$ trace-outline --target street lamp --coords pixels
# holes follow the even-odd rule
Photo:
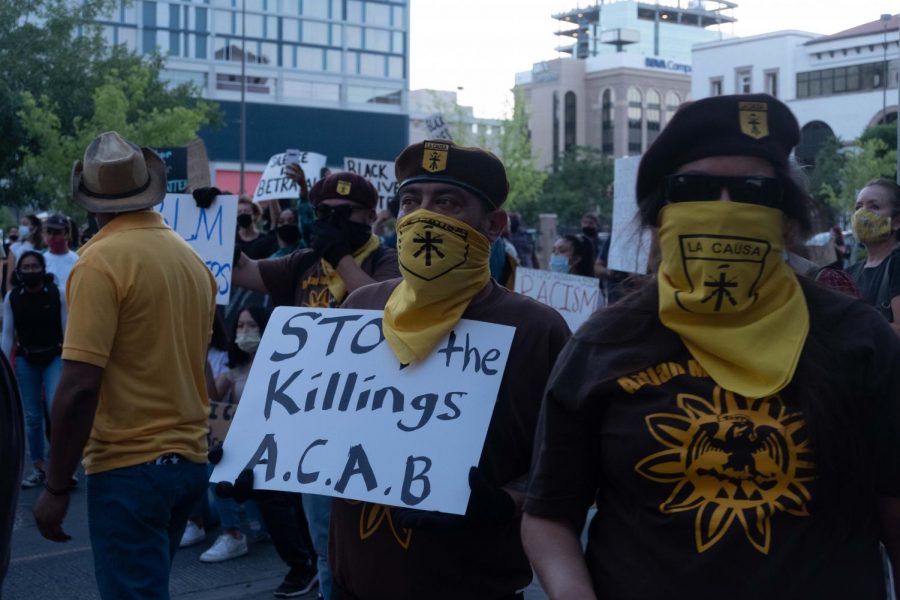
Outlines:
[[[880,19],[883,23],[883,63],[884,67],[883,74],[883,106],[881,124],[887,124],[886,105],[886,100],[887,88],[889,84],[889,70],[887,60],[887,24],[890,20],[892,16],[891,14],[881,14]]]

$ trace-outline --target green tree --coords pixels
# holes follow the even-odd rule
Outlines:
[[[880,177],[893,178],[896,173],[896,165],[897,151],[888,149],[884,142],[876,138],[872,138],[865,141],[860,141],[845,152],[844,163],[840,170],[840,185],[836,187],[829,183],[823,183],[821,191],[822,197],[828,204],[846,215],[852,211],[855,203],[856,194],[869,180]]]
[[[614,165],[612,159],[603,156],[599,150],[590,147],[576,146],[563,154],[556,171],[550,174],[544,183],[541,204],[541,211],[557,213],[560,229],[577,228],[582,215],[587,212],[596,212],[600,218],[608,221],[611,217],[612,202],[607,193],[608,186],[613,180]]]
[[[543,211],[540,202],[547,174],[537,168],[530,137],[528,108],[524,94],[519,90],[514,90],[514,102],[511,116],[503,125],[501,129],[498,152],[506,168],[510,188],[507,203],[508,208],[521,213],[525,222],[536,227],[539,213]]]
[[[185,141],[184,129],[192,126],[194,135],[202,123],[218,121],[218,111],[213,105],[199,100],[197,90],[186,84],[170,89],[160,78],[161,58],[141,58],[121,47],[109,48],[94,20],[116,8],[117,0],[18,0],[14,2],[0,2],[0,132],[0,205],[65,208],[68,195],[68,173],[74,160],[79,159],[85,147],[76,145],[107,129],[118,129],[125,135],[137,133],[136,142],[172,145]],[[160,128],[158,132],[137,138],[146,132],[142,119]],[[177,123],[177,117],[186,120],[183,125]]]
[[[897,123],[887,123],[868,127],[859,138],[860,143],[872,139],[878,139],[882,141],[888,150],[897,150]]]

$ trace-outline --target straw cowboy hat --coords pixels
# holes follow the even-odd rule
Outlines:
[[[86,149],[83,160],[75,162],[72,172],[72,195],[75,202],[90,212],[97,213],[110,213],[134,211],[151,207],[161,202],[166,194],[167,184],[165,163],[152,149],[140,147],[124,139],[117,132],[106,132],[94,139]]]

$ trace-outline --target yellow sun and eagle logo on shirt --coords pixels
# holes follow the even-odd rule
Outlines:
[[[649,414],[645,420],[651,435],[665,448],[637,462],[635,469],[643,477],[662,484],[675,485],[659,509],[664,514],[695,512],[695,540],[697,551],[701,553],[713,547],[734,527],[742,528],[751,545],[761,553],[768,554],[772,540],[772,516],[779,511],[798,517],[809,516],[807,505],[812,496],[806,484],[814,478],[811,448],[807,439],[803,414],[790,411],[778,395],[759,398],[746,398],[716,386],[710,399],[690,394],[679,394],[675,400],[680,412]]]

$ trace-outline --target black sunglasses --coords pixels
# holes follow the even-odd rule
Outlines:
[[[665,199],[670,202],[707,201],[720,199],[722,189],[727,189],[730,199],[737,202],[755,204],[778,209],[782,208],[784,191],[783,184],[779,179],[769,177],[715,176],[699,174],[679,174],[665,177]]]
[[[351,216],[354,210],[362,208],[351,204],[344,204],[333,206],[323,204],[319,204],[315,209],[316,215],[319,219],[328,220],[334,219],[341,220],[348,220]]]

